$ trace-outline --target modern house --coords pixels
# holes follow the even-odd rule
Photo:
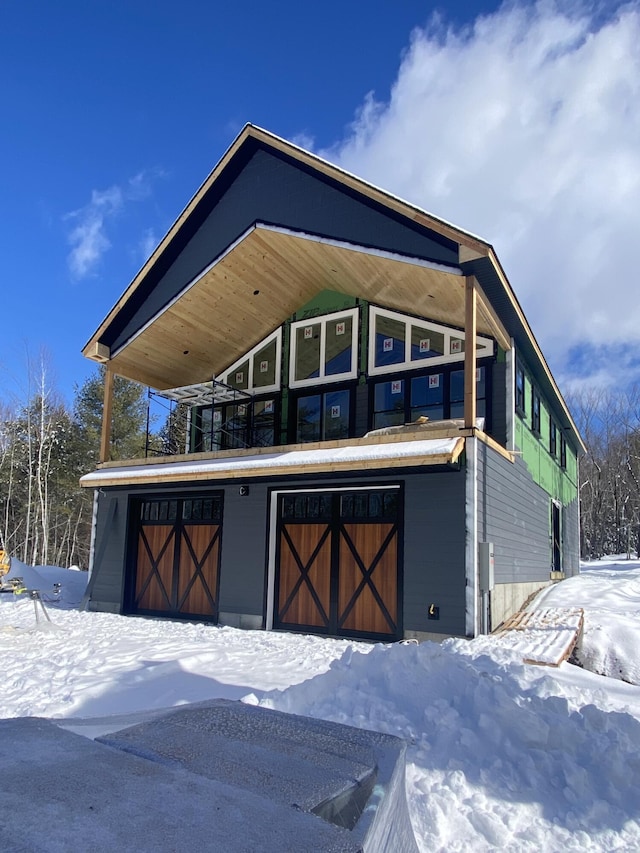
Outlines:
[[[81,482],[95,492],[89,607],[96,610],[205,621],[242,627],[301,631],[393,641],[407,637],[474,636],[495,627],[544,584],[578,571],[579,521],[577,464],[583,443],[521,308],[491,245],[365,182],[306,151],[252,125],[247,124],[82,351],[106,368],[101,464]],[[144,383],[189,413],[181,454],[124,461],[109,460],[113,375]]]

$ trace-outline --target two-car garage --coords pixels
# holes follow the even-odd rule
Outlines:
[[[265,623],[276,629],[309,631],[329,635],[397,639],[402,636],[401,600],[402,488],[395,486],[272,492],[270,498],[276,505],[276,522],[270,534],[274,544],[267,569],[269,590]],[[128,612],[218,622],[221,557],[224,539],[224,493],[217,493],[131,497],[129,512],[131,535],[129,549]]]

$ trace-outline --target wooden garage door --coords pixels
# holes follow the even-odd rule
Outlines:
[[[219,494],[206,496],[162,499],[151,498],[138,501],[132,611],[188,618],[204,618],[210,621],[217,621],[220,550],[222,523],[222,498]]]
[[[285,494],[279,496],[276,566],[276,583],[274,627],[317,632],[335,635],[395,639],[401,637],[399,536],[400,488]]]

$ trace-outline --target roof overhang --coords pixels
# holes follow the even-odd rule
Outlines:
[[[465,312],[465,278],[460,268],[263,224],[254,224],[115,352],[108,351],[95,336],[87,345],[83,354],[97,361],[108,361],[113,372],[160,390],[206,382],[226,368],[322,290],[330,290],[367,300],[388,308],[413,313],[463,329]],[[477,333],[496,338],[505,349],[510,345],[508,335],[480,292]]]

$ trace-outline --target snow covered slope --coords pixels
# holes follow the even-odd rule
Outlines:
[[[35,623],[32,601],[0,597],[1,717],[36,715],[75,720],[75,729],[92,735],[122,727],[112,715],[141,713],[218,697],[232,698],[399,735],[408,740],[408,792],[412,821],[420,849],[427,851],[625,851],[640,850],[640,692],[637,663],[640,658],[640,563],[600,562],[543,594],[539,607],[580,606],[585,610],[585,631],[576,657],[601,675],[565,662],[557,669],[525,665],[517,654],[493,637],[439,644],[373,645],[309,636],[233,629],[67,610],[83,593],[74,585],[81,573],[68,571],[60,605],[49,604],[52,625]],[[36,569],[44,585],[53,586],[52,569]]]

